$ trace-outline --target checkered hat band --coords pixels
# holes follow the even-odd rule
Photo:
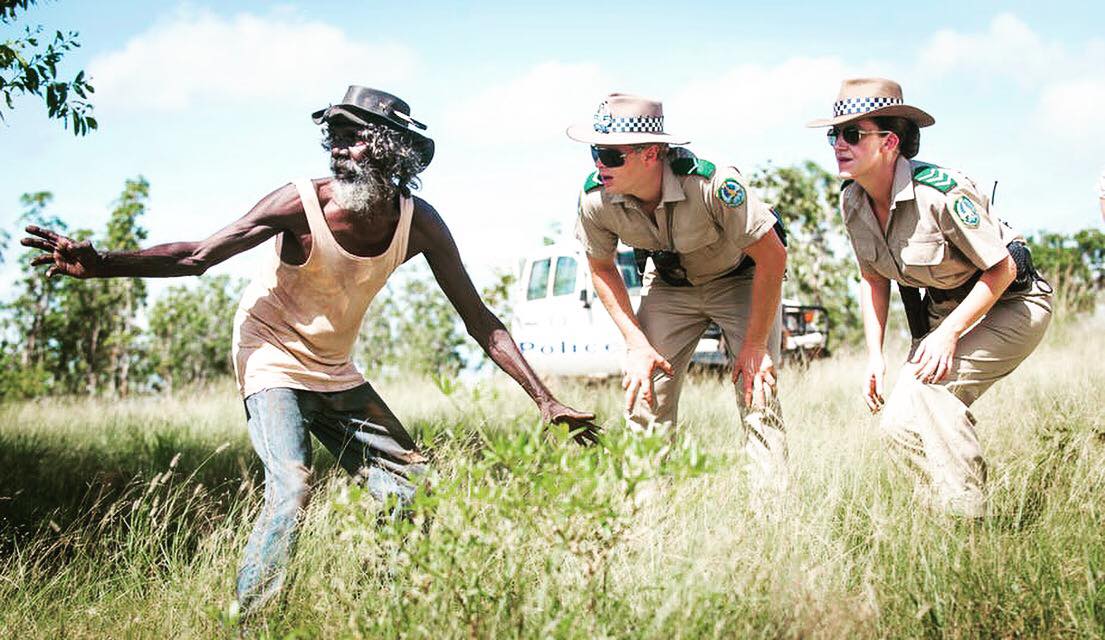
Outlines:
[[[837,116],[865,113],[884,107],[901,104],[903,103],[902,99],[893,97],[857,97],[855,98],[848,98],[834,103],[834,115]]]
[[[603,117],[599,114],[595,115],[594,130],[601,133],[663,133],[663,116],[633,116],[627,117],[609,116]]]

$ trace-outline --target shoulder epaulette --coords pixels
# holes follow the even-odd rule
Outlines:
[[[697,175],[709,179],[713,176],[716,170],[716,166],[711,162],[691,156],[677,157],[670,161],[670,165],[674,174],[679,175]]]
[[[599,178],[599,171],[594,171],[587,176],[583,188],[584,191],[590,191],[603,185]]]
[[[851,185],[855,181],[852,179],[846,179],[842,182],[841,187],[842,191]]]
[[[913,178],[916,183],[922,184],[933,188],[943,193],[947,193],[956,187],[958,184],[954,178],[943,169],[934,165],[922,164],[914,168]]]

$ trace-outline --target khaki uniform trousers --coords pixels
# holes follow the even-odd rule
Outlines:
[[[712,320],[720,327],[731,354],[738,354],[743,344],[752,305],[752,270],[745,274],[720,278],[704,284],[686,287],[673,287],[654,276],[646,285],[637,314],[643,332],[654,349],[672,365],[675,375],[670,376],[657,369],[653,379],[655,406],[651,407],[639,396],[628,419],[629,426],[648,431],[663,423],[672,427],[677,421],[679,396],[691,358],[700,339]],[[765,486],[786,487],[786,450],[785,431],[778,399],[771,393],[765,409],[752,409],[743,405],[743,388],[738,384],[736,396],[740,420],[743,426],[750,479]],[[780,361],[782,314],[777,312],[768,340],[768,351],[777,367]]]
[[[907,362],[900,371],[897,383],[883,409],[881,427],[898,459],[916,474],[918,497],[937,509],[951,514],[980,518],[986,514],[985,484],[987,471],[969,407],[993,384],[1013,371],[1040,343],[1051,318],[1051,288],[1036,281],[1031,290],[1023,294],[1012,294],[998,300],[985,317],[960,338],[951,370],[941,383],[927,384],[917,380],[911,373],[911,365]],[[930,308],[930,322],[934,330],[955,307],[956,301]],[[914,341],[910,356],[920,342]]]

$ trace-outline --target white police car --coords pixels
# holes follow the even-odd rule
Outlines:
[[[621,375],[624,355],[624,340],[603,305],[594,296],[586,255],[576,243],[565,241],[535,250],[524,259],[514,296],[511,332],[529,363],[542,375],[578,377],[604,377]],[[823,308],[799,305],[784,299],[784,309],[783,356],[814,357],[827,354],[828,316]],[[711,324],[700,341],[692,360],[692,366],[712,368],[729,366],[730,357],[719,328]],[[640,301],[641,281],[631,248],[619,247],[617,263],[627,287],[632,306],[636,311]]]

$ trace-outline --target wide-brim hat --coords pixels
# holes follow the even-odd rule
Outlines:
[[[568,137],[574,140],[594,145],[624,145],[658,143],[672,145],[685,145],[690,141],[664,133],[664,120],[661,102],[633,95],[614,93],[606,97],[597,109],[591,122],[575,124],[567,128],[566,133]]]
[[[435,146],[432,139],[420,132],[428,127],[411,117],[409,104],[399,98],[386,92],[361,86],[351,85],[340,103],[316,111],[311,115],[315,123],[320,124],[337,119],[344,119],[358,125],[380,124],[405,134],[413,141],[419,152],[423,167],[428,166],[434,156]]]
[[[904,103],[901,86],[896,82],[882,78],[857,78],[844,80],[833,106],[833,118],[814,120],[808,123],[807,127],[820,127],[835,126],[863,118],[896,116],[911,120],[919,127],[931,126],[935,121],[931,115],[921,109]]]

